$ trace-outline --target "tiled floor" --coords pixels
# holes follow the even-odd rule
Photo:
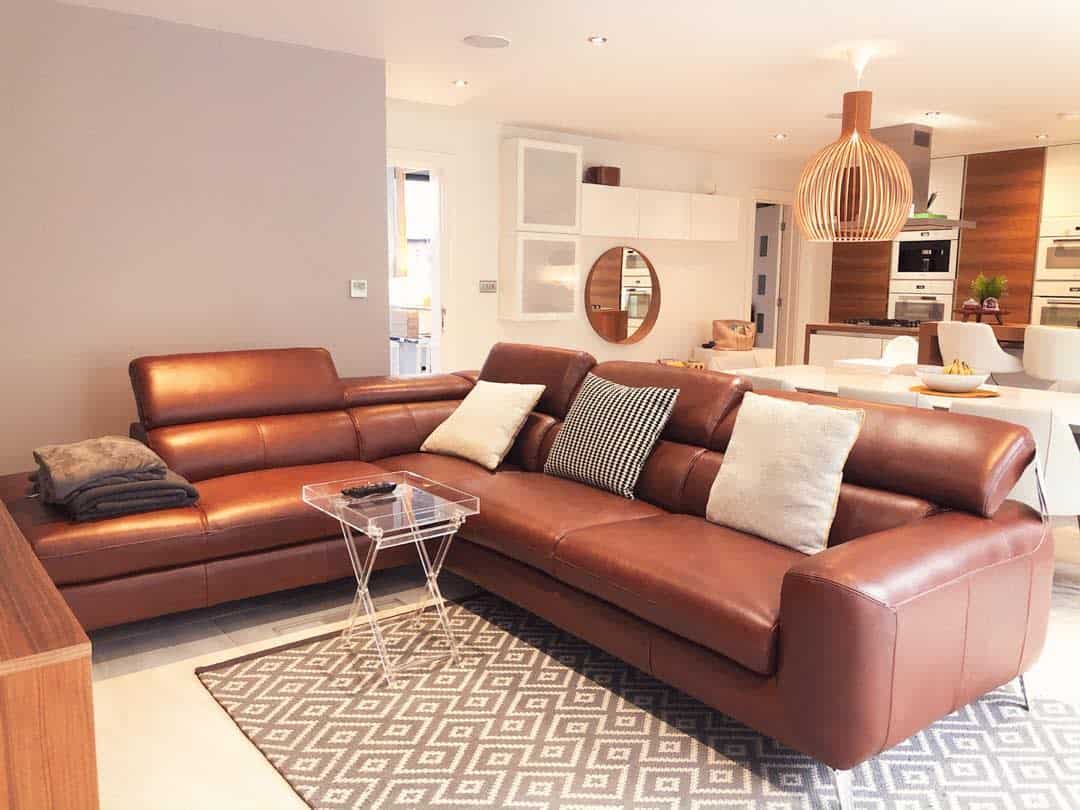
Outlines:
[[[146,621],[94,633],[94,685],[99,769],[103,810],[289,810],[307,807],[245,738],[194,677],[194,668],[341,627],[352,597],[351,582],[343,582],[244,601],[201,611]],[[1063,564],[1056,580],[1049,639],[1043,657],[1027,679],[1031,693],[1080,703],[1080,567]],[[418,570],[397,569],[375,573],[372,581],[376,604],[382,614],[401,610],[424,594]],[[445,597],[453,599],[469,592],[471,585],[446,573],[440,581]],[[1075,523],[1058,529],[1058,543],[1080,548]]]

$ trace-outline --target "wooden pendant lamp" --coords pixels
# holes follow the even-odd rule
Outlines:
[[[912,180],[908,169],[896,152],[870,135],[872,93],[868,91],[852,91],[843,96],[843,119],[840,138],[820,151],[803,169],[795,194],[795,218],[806,239],[817,242],[857,242],[892,241],[906,222],[912,205]]]

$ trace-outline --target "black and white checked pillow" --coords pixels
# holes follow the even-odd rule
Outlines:
[[[679,388],[631,387],[609,381],[590,373],[585,379],[552,446],[544,471],[551,475],[575,480],[631,498],[642,469],[671,414]]]

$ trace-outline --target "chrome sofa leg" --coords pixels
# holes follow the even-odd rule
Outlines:
[[[1022,698],[1022,703],[1024,710],[1030,712],[1030,704],[1026,687],[1025,676],[1021,674],[1018,679]]]
[[[855,806],[853,796],[853,770],[842,770],[832,769],[840,810],[855,810]]]

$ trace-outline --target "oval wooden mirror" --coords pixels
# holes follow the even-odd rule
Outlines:
[[[606,250],[594,263],[589,273],[585,287],[585,306],[589,322],[598,335],[609,342],[627,344],[638,342],[651,332],[659,313],[661,300],[660,285],[655,271],[647,256],[632,248],[621,246]]]

